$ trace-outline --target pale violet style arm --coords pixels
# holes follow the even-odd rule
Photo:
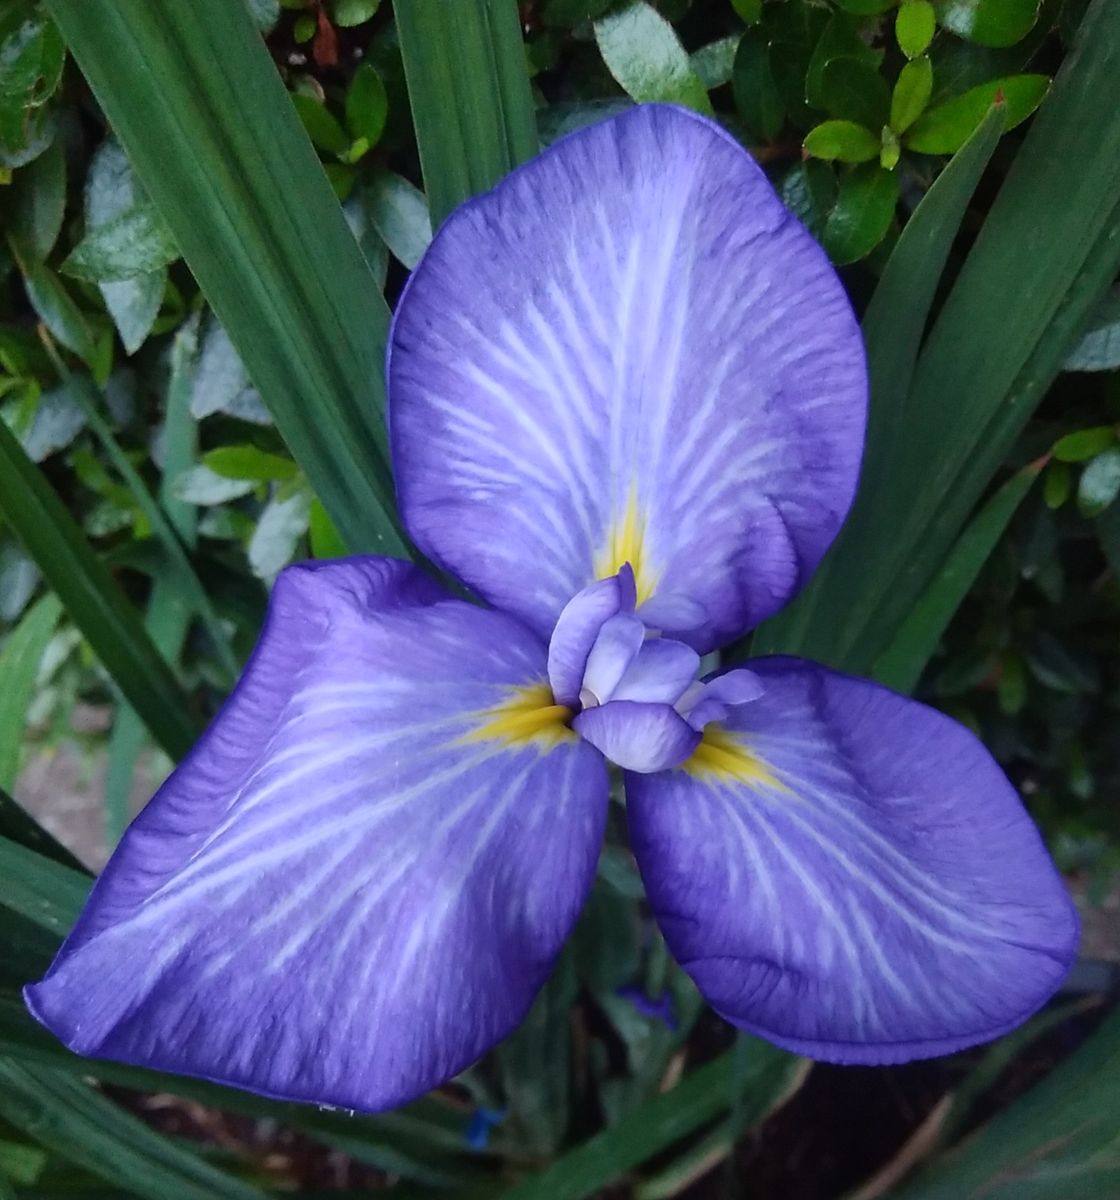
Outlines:
[[[391,443],[402,515],[418,546],[492,607],[454,600],[416,568],[388,559],[358,558],[290,567],[276,583],[261,640],[231,700],[126,834],[45,978],[25,992],[32,1013],[76,1051],[204,1077],[279,1097],[374,1111],[403,1103],[462,1070],[520,1022],[576,920],[593,878],[608,807],[608,767],[623,769],[631,844],[668,947],[725,1019],[796,1051],[836,1062],[879,1063],[948,1052],[1004,1033],[1043,1004],[1059,984],[1078,943],[1075,910],[1020,800],[982,745],[949,718],[874,685],[788,658],[698,678],[700,659],[782,607],[806,581],[843,522],[856,486],[866,413],[866,377],[859,331],[838,277],[744,150],[720,127],[687,111],[653,104],[571,135],[449,218],[409,281],[392,329],[389,367]]]

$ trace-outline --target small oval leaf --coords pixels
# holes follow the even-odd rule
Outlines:
[[[1090,517],[1097,516],[1112,504],[1120,493],[1120,449],[1112,448],[1093,459],[1084,470],[1079,481],[1077,497],[1078,506],[1083,515]]]
[[[963,94],[927,110],[912,126],[905,140],[907,148],[923,153],[938,154],[954,153],[978,126],[994,103],[1002,101],[1005,109],[1005,130],[1011,129],[1031,115],[1043,100],[1050,86],[1050,78],[1044,75],[1026,74],[997,79],[969,90]]]
[[[611,74],[627,94],[637,101],[665,101],[679,103],[709,116],[713,115],[708,96],[671,24],[644,0],[636,0],[595,22],[594,31],[601,55]]]
[[[937,13],[941,26],[967,40],[991,47],[1007,47],[1016,44],[1029,32],[1037,20],[1042,0],[940,0],[937,6]]]
[[[890,124],[896,134],[901,134],[912,126],[926,109],[932,93],[933,79],[932,65],[927,55],[908,63],[902,68],[891,97]]]
[[[881,148],[881,139],[864,127],[848,120],[831,120],[821,124],[809,132],[804,141],[804,150],[811,156],[829,161],[856,163],[866,162],[878,156]]]
[[[936,27],[935,11],[929,0],[904,0],[897,13],[895,27],[898,44],[907,58],[914,59],[926,52],[933,38]]]
[[[837,266],[852,263],[870,253],[884,238],[892,222],[899,193],[898,174],[869,162],[852,170],[841,183],[838,200],[826,223],[823,240],[826,249]]]

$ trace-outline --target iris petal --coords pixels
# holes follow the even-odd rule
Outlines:
[[[688,759],[701,737],[671,705],[620,700],[586,709],[575,718],[572,726],[580,736],[603,753],[610,761],[630,772],[648,773],[664,771]]]
[[[544,683],[545,649],[535,636],[510,618],[449,599],[408,565],[390,560],[356,559],[289,569],[277,582],[263,636],[236,692],[208,732],[131,827],[45,979],[26,991],[33,1014],[76,1051],[224,1082],[272,1096],[372,1111],[400,1104],[460,1071],[522,1019],[590,888],[602,836],[608,787],[602,759],[564,726]]]
[[[1068,895],[1020,801],[988,753],[969,732],[941,714],[872,684],[792,659],[752,661],[766,691],[760,699],[732,710],[726,731],[708,735],[683,770],[626,777],[628,823],[646,888],[670,948],[717,1011],[734,1023],[797,1052],[839,1063],[885,1063],[946,1053],[1004,1034],[1038,1008],[1056,990],[1076,951],[1077,919]]]
[[[844,291],[823,253],[782,204],[751,157],[718,126],[683,109],[649,104],[571,135],[449,218],[412,276],[394,318],[389,369],[392,448],[403,516],[418,545],[492,603],[521,617],[546,638],[567,601],[589,583],[632,563],[639,602],[667,622],[700,625],[681,636],[703,653],[775,612],[803,584],[838,531],[854,492],[864,432],[866,385],[861,338]]]
[[[548,656],[548,676],[556,702],[573,707],[577,702],[588,657],[602,626],[607,619],[621,612],[633,612],[635,603],[634,578],[629,565],[625,565],[617,574],[593,583],[572,598],[562,611],[549,643]]]

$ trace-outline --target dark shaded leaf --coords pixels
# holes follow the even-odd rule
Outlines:
[[[820,95],[823,106],[833,117],[849,120],[874,131],[881,129],[888,119],[891,101],[888,85],[878,70],[866,63],[850,58],[839,58],[826,63],[821,76]]]
[[[884,238],[892,222],[898,199],[898,180],[896,175],[875,163],[867,163],[854,169],[842,179],[836,204],[825,225],[823,242],[833,261],[840,265],[856,261],[871,252]]]
[[[1026,36],[1037,19],[1041,0],[937,0],[937,16],[942,26],[961,37],[986,46],[1005,47],[1013,45]]]
[[[774,138],[782,127],[785,116],[785,107],[773,74],[768,43],[764,35],[757,30],[749,30],[740,41],[733,65],[732,84],[736,107],[747,131],[756,138],[768,141]]]

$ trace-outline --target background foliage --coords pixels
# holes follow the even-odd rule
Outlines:
[[[798,606],[756,634],[754,650],[799,649],[914,691],[976,728],[1022,789],[1061,863],[1089,905],[1107,896],[1117,868],[1120,755],[1113,732],[1120,693],[1120,292],[1109,290],[1120,262],[1120,119],[1108,88],[1120,67],[1120,17],[1106,0],[632,0],[459,0],[455,5],[371,0],[3,0],[0,12],[0,789],[18,794],[21,761],[66,741],[108,760],[103,814],[108,845],[124,830],[135,779],[165,770],[219,705],[257,633],[269,582],[292,559],[358,550],[405,553],[385,463],[381,363],[390,307],[441,218],[553,139],[636,100],[672,100],[717,117],[748,146],[839,267],[864,318],[876,404],[860,502],[842,541]],[[274,1188],[515,1197],[812,1196],[1111,1196],[1120,1191],[1115,1155],[1120,1027],[1093,995],[1064,1001],[997,1046],[922,1068],[836,1073],[739,1037],[706,1012],[644,918],[638,882],[617,829],[575,941],[524,1029],[454,1085],[398,1114],[365,1119],[272,1103],[197,1082],[73,1058],[28,1021],[17,988],[45,965],[89,887],[83,868],[4,796],[0,815],[0,1195],[258,1196]],[[89,709],[112,712],[108,733],[78,731]]]

